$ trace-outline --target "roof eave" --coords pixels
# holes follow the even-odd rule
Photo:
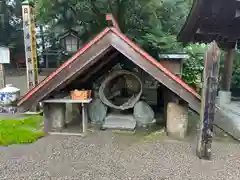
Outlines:
[[[183,27],[178,35],[177,40],[184,43],[188,43],[192,41],[193,41],[196,30],[197,32],[198,27],[197,23],[200,17],[202,4],[203,4],[203,0],[194,0],[192,7],[190,11]]]

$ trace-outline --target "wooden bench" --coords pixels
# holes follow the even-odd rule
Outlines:
[[[87,136],[88,122],[87,106],[92,100],[93,99],[81,100],[61,99],[51,99],[43,101],[44,124],[44,129],[45,133],[50,134],[61,134],[76,135],[80,135]],[[82,132],[84,133],[62,133],[62,131],[65,125],[66,119],[66,104],[81,104],[82,110]]]

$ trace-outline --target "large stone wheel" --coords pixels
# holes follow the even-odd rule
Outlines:
[[[114,72],[104,80],[100,87],[99,92],[99,96],[102,102],[106,105],[112,108],[120,110],[126,110],[134,107],[134,106],[139,100],[142,94],[143,86],[143,85],[139,77],[135,74],[129,71],[124,70],[120,70],[115,72]]]

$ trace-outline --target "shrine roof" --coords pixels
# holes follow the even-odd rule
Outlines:
[[[236,42],[240,37],[240,0],[194,0],[191,10],[183,27],[180,32],[178,36],[178,40],[185,43],[198,42],[204,43],[208,43],[214,40],[217,42],[220,47],[225,48],[230,48],[234,47]]]
[[[104,64],[109,63],[114,61],[114,58],[109,58],[114,56],[115,51],[122,54],[139,67],[165,86],[171,91],[184,100],[188,103],[190,108],[199,113],[200,109],[200,95],[182,80],[176,76],[172,73],[160,63],[139,47],[133,42],[125,36],[122,32],[117,29],[113,27],[107,27],[88,43],[84,46],[74,55],[67,61],[63,64],[55,71],[47,77],[35,87],[26,93],[20,100],[18,104],[20,111],[26,111],[39,102],[49,97],[49,95],[57,89],[62,89],[60,88],[65,87],[79,76],[83,76],[82,80],[88,78],[88,75],[95,71],[98,71],[98,68]],[[105,57],[109,57],[108,61]]]

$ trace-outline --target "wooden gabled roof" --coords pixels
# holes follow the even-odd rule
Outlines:
[[[221,48],[235,48],[236,41],[240,39],[240,0],[194,0],[191,10],[185,23],[178,36],[178,40],[185,43],[194,42],[198,42],[207,43],[211,42],[215,40]]]
[[[101,58],[113,48],[124,55],[131,61],[141,68],[169,89],[187,102],[189,103],[190,108],[197,112],[201,111],[200,110],[200,96],[190,87],[179,78],[173,74],[147,53],[126,37],[125,35],[115,28],[107,27],[92,40],[88,43],[82,48],[72,57],[61,66],[54,72],[47,77],[35,87],[22,97],[18,103],[20,111],[24,111],[29,110],[32,106],[41,101],[49,95],[56,89],[64,86],[81,75],[82,76],[87,69],[88,73],[92,65],[97,63]]]

